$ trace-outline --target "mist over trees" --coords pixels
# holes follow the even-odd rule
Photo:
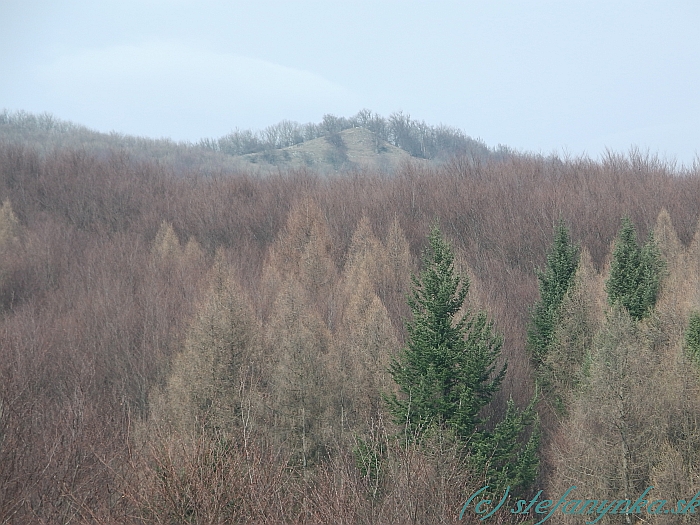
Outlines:
[[[65,129],[46,116],[3,114],[0,118],[0,459],[0,523],[456,523],[467,498],[486,484],[520,486],[514,497],[559,497],[573,484],[581,498],[632,501],[653,484],[653,499],[690,500],[699,489],[700,331],[700,172],[673,166],[635,150],[597,160],[518,155],[476,157],[466,150],[438,163],[406,162],[391,177],[368,170],[322,176],[308,169],[282,170],[264,178],[218,162],[227,155],[209,150],[207,173],[192,158],[194,146],[121,137],[125,148],[83,128]],[[452,269],[470,285],[453,319],[474,319],[470,332],[488,331],[480,349],[494,348],[485,384],[499,384],[467,414],[487,439],[478,447],[467,425],[448,431],[455,417],[437,416],[446,431],[405,439],[416,421],[393,413],[384,398],[408,400],[397,363],[419,329],[411,328],[413,276],[424,275],[431,262],[423,258],[435,225],[453,254]],[[417,139],[435,132],[399,115],[393,121],[364,112],[354,118],[429,158],[429,142]],[[411,379],[426,386],[425,406],[456,403],[454,393],[424,383],[450,369],[426,357]],[[327,117],[320,132],[330,138],[351,120]],[[550,523],[578,523],[591,515],[553,514]],[[500,512],[492,519],[515,523],[536,517]],[[453,348],[478,340],[456,330]],[[455,353],[452,371],[474,364]],[[599,522],[617,523],[638,517],[615,514]],[[470,506],[461,523],[481,523]],[[668,523],[668,515],[643,515],[651,523]]]

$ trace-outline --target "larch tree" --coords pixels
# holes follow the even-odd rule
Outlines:
[[[158,260],[169,259],[175,259],[179,257],[182,251],[180,242],[171,224],[163,221],[156,235],[152,251],[153,256]]]
[[[270,420],[272,431],[278,442],[287,444],[293,463],[305,471],[325,455],[332,431],[330,379],[324,362],[331,346],[331,335],[325,324],[310,306],[304,289],[297,281],[290,279],[283,284],[274,304],[271,317],[266,327],[266,342],[271,361],[271,375],[270,379],[272,413]]]
[[[0,208],[0,250],[3,250],[17,242],[17,240],[19,233],[19,223],[13,211],[9,200],[5,200]]]
[[[369,220],[363,217],[353,235],[343,274],[343,289],[341,298],[344,306],[342,319],[337,334],[333,352],[335,375],[340,384],[341,416],[355,429],[364,428],[371,419],[377,417],[381,401],[380,392],[387,389],[385,373],[389,363],[389,357],[397,347],[396,337],[387,311],[376,292],[381,286],[381,274],[388,264],[384,246],[372,232]]]
[[[380,417],[382,411],[381,392],[386,391],[391,387],[391,381],[387,370],[391,355],[396,351],[398,344],[392,325],[385,307],[363,275],[357,275],[358,280],[353,282],[355,286],[352,294],[348,295],[342,323],[335,335],[334,344],[329,355],[329,369],[333,372],[333,390],[336,396],[336,419],[342,422],[340,429],[343,436],[350,437],[352,432],[362,432]]]
[[[306,198],[294,206],[290,212],[285,226],[271,247],[266,262],[263,281],[284,280],[293,279],[302,286],[311,307],[318,311],[321,317],[328,326],[332,327],[336,316],[335,293],[335,283],[337,279],[337,272],[331,253],[331,240],[326,220],[320,207],[313,199]],[[274,291],[270,290],[269,299],[276,295]],[[268,280],[267,273],[272,278]]]
[[[186,433],[196,432],[208,428],[218,431],[229,432],[243,424],[244,413],[241,382],[246,382],[247,373],[259,348],[259,336],[260,328],[254,317],[247,297],[220,255],[209,275],[208,294],[200,305],[187,333],[183,351],[175,357],[169,379],[164,392],[154,403],[154,416],[169,422],[174,430]]]
[[[648,499],[668,499],[669,503],[688,498],[699,490],[697,454],[700,449],[700,424],[697,417],[699,402],[698,373],[682,355],[682,338],[676,334],[675,328],[660,322],[666,315],[654,316],[636,322],[622,305],[614,305],[594,339],[590,367],[547,454],[552,460],[553,471],[548,480],[550,493],[560,493],[573,485],[581,495],[588,494],[601,500],[616,500],[632,502],[648,487],[654,487]],[[684,520],[668,521],[668,514],[654,517],[650,514],[649,523],[680,523]],[[561,523],[578,523],[581,515],[559,517]],[[632,524],[633,516],[625,515],[616,518]]]
[[[386,249],[386,265],[384,269],[380,292],[380,298],[390,312],[395,323],[408,314],[405,301],[405,294],[409,291],[410,285],[411,257],[409,243],[396,215],[388,230],[385,243]]]
[[[374,287],[378,288],[381,270],[388,265],[386,250],[379,239],[374,235],[369,218],[364,214],[354,232],[349,246],[347,258],[344,269],[345,282],[352,273],[365,273]]]
[[[615,306],[596,338],[590,373],[569,411],[569,416],[560,429],[550,453],[554,460],[554,472],[549,480],[552,494],[574,485],[581,494],[590,494],[599,499],[633,499],[647,487],[649,462],[645,453],[648,446],[658,446],[660,433],[648,420],[658,417],[651,387],[643,381],[642,363],[651,357],[638,326],[623,307]],[[647,364],[656,371],[654,362]]]
[[[305,470],[323,456],[332,439],[335,424],[332,407],[337,388],[328,371],[328,355],[334,346],[330,328],[336,323],[337,308],[335,301],[337,272],[331,253],[331,241],[326,220],[317,202],[310,198],[304,198],[291,209],[285,226],[271,247],[265,263],[261,288],[266,311],[265,335],[270,398],[268,418],[272,434],[278,443],[285,443],[295,464]]]

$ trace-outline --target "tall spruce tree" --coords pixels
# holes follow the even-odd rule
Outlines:
[[[505,419],[489,432],[481,413],[499,389],[506,373],[507,365],[497,366],[503,340],[483,311],[457,318],[469,290],[469,281],[455,274],[453,252],[436,226],[429,235],[429,248],[425,253],[420,278],[413,277],[413,289],[408,301],[413,317],[407,323],[408,341],[400,354],[393,360],[389,370],[399,389],[399,394],[385,397],[395,423],[403,427],[409,439],[418,439],[427,434],[446,431],[461,443],[476,467],[495,483],[526,486],[535,479],[538,462],[536,451],[540,436],[535,428],[528,443],[522,443],[523,434],[536,420],[533,403],[523,412],[510,405]]]
[[[579,247],[572,243],[568,230],[562,220],[555,227],[554,241],[547,257],[547,266],[545,270],[536,272],[539,282],[540,300],[534,307],[527,335],[527,343],[534,365],[540,369],[553,342],[557,318],[562,302],[573,281],[579,261]]]
[[[438,229],[433,227],[430,237],[430,246],[424,257],[424,266],[420,279],[413,277],[414,287],[408,301],[414,318],[407,323],[408,341],[401,355],[390,364],[390,373],[399,386],[402,397],[394,395],[388,398],[389,406],[396,423],[405,427],[412,436],[431,426],[449,427],[462,439],[470,439],[480,421],[479,413],[499,388],[506,372],[505,364],[496,373],[496,362],[500,354],[502,341],[483,312],[456,320],[457,315],[466,298],[470,282],[454,274],[454,257],[450,247],[443,239]]]
[[[616,239],[609,279],[606,284],[606,290],[608,294],[608,300],[611,305],[619,304],[625,308],[633,319],[638,321],[647,316],[655,305],[660,286],[661,277],[665,264],[651,233],[647,244],[640,247],[637,241],[636,231],[629,218],[625,217],[622,222],[622,226]]]

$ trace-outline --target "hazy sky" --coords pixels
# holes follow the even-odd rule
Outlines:
[[[326,112],[347,117],[366,107],[384,116],[399,110],[427,123],[452,125],[493,147],[501,143],[522,151],[597,156],[607,147],[625,153],[632,144],[689,165],[700,152],[700,1],[559,0],[549,1],[469,0],[299,0],[227,0],[0,0],[0,109],[45,112],[98,130],[190,141],[223,135],[234,129],[260,129],[284,119],[317,123]]]

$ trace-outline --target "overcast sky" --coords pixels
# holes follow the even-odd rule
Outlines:
[[[0,109],[44,112],[102,131],[195,141],[203,137],[219,137],[235,129],[261,129],[284,119],[318,123],[325,113],[349,117],[365,107],[384,116],[399,110],[427,123],[452,125],[492,146],[503,144],[522,151],[597,156],[607,148],[626,153],[632,145],[689,165],[700,152],[700,1],[524,0],[318,0],[227,0],[0,0]]]

